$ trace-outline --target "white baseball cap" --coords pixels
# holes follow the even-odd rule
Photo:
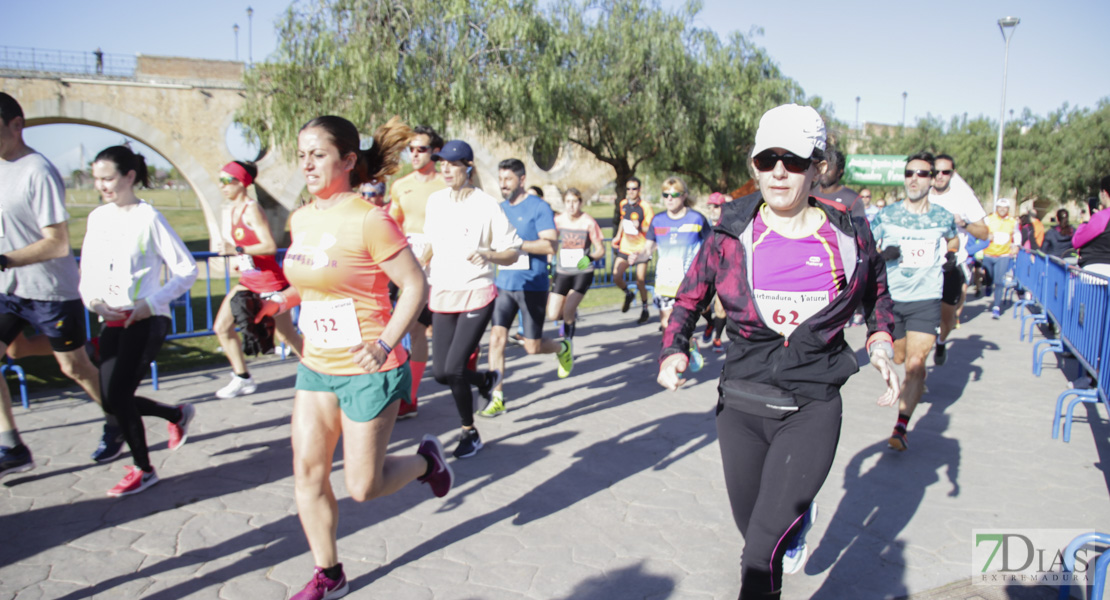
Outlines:
[[[1007,198],[999,198],[995,200],[995,207],[1008,207],[1012,206],[1012,201]]]
[[[826,131],[824,122],[818,112],[811,107],[793,104],[779,106],[768,111],[762,116],[756,133],[754,146],[751,155],[753,156],[767,149],[777,147],[782,148],[802,158],[810,158],[815,148],[824,151],[826,147]]]

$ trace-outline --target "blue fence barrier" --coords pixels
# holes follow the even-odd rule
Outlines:
[[[1110,361],[1104,358],[1105,351],[1110,348],[1110,279],[1067,264],[1060,259],[1022,249],[1019,253],[1014,272],[1023,286],[1033,292],[1033,301],[1044,315],[1043,322],[1052,325],[1060,333],[1056,339],[1043,340],[1034,345],[1033,372],[1039,376],[1046,352],[1068,353],[1074,356],[1082,371],[1080,375],[1086,374],[1096,383],[1092,389],[1069,389],[1058,395],[1054,413],[1052,435],[1055,440],[1061,433],[1061,421],[1064,442],[1069,441],[1074,408],[1081,403],[1103,403],[1110,412]]]
[[[212,325],[222,299],[234,285],[231,275],[231,257],[209,252],[192,252],[198,266],[198,280],[205,282],[205,293],[203,298],[195,298],[190,290],[171,303],[171,326],[167,341],[216,335]],[[610,239],[605,239],[606,253],[604,257],[593,262],[594,275],[593,288],[602,288],[615,286],[611,268],[614,259]],[[9,359],[4,364],[0,364],[0,377],[10,371],[18,376],[21,401],[24,408],[29,408],[26,380],[23,369]],[[100,325],[97,316],[86,312],[86,335],[90,340],[99,334]],[[154,390],[158,389],[158,366],[156,361],[151,363],[151,377]],[[655,263],[654,258],[648,263],[647,282],[653,281]],[[634,281],[634,269],[630,269],[625,273],[624,280],[630,282]],[[279,262],[283,260],[286,250],[280,248],[277,253]],[[223,268],[216,268],[214,262]]]

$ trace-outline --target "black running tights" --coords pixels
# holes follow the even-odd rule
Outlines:
[[[462,424],[467,427],[473,426],[474,419],[473,393],[470,386],[477,386],[483,383],[485,374],[467,369],[467,363],[470,355],[477,346],[491,319],[494,303],[490,303],[484,307],[464,313],[447,313],[433,312],[433,339],[432,343],[433,359],[433,373],[436,381],[450,387]]]
[[[828,401],[812,401],[794,414],[782,420],[755,416],[731,409],[718,407],[717,426],[726,484],[734,519],[745,540],[741,563],[741,600],[780,598],[782,583],[782,560],[789,543],[802,526],[803,516],[823,484],[831,467],[839,437],[842,409],[841,398],[837,397]]]
[[[100,388],[105,411],[117,417],[122,433],[132,453],[134,464],[145,471],[151,470],[142,416],[155,416],[175,423],[181,416],[180,409],[141,397],[136,397],[135,393],[151,361],[155,358],[165,339],[170,323],[169,317],[156,316],[134,322],[130,327],[104,327],[100,335]]]

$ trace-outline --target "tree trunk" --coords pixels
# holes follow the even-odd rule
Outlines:
[[[613,229],[613,235],[615,236],[620,223],[621,214],[620,209],[621,202],[624,200],[627,194],[626,187],[628,180],[635,174],[631,167],[622,161],[622,162],[613,166],[616,173],[615,183],[616,187],[616,198],[614,202]],[[643,194],[643,190],[641,190],[641,198]]]

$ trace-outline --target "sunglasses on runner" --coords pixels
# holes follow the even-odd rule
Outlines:
[[[947,176],[952,174],[955,170],[936,170],[935,173],[939,175],[943,175]]]
[[[933,171],[929,170],[913,170],[907,169],[904,173],[905,178],[910,178],[916,175],[917,177],[922,178],[933,178]]]
[[[370,199],[376,197],[382,197],[385,195],[375,190],[369,190],[367,191],[361,191],[360,194],[364,199]]]
[[[629,191],[637,191],[641,188],[637,187],[627,187],[626,190]]]
[[[410,145],[409,148],[410,152],[415,153],[426,153],[430,150],[430,146],[424,146]]]
[[[773,153],[770,149],[753,156],[753,162],[755,167],[758,171],[765,172],[773,171],[779,161],[782,161],[784,167],[788,172],[798,174],[806,172],[811,164],[810,158],[803,158],[788,152],[781,155]]]
[[[682,192],[675,192],[667,193],[669,192],[664,192],[660,195],[664,198],[678,198],[682,196]]]
[[[221,175],[219,178],[219,183],[223,185],[231,185],[239,180],[229,175]]]

